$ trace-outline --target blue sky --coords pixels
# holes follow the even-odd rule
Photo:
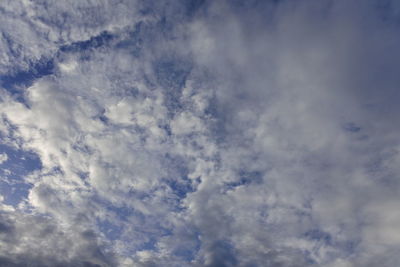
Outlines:
[[[237,1],[233,0],[146,1],[142,0],[100,1],[13,1],[0,2],[0,266],[206,266],[337,267],[380,266],[391,267],[400,265],[400,213],[397,208],[400,195],[399,89],[400,47],[399,27],[400,4],[393,0],[330,1],[326,0]]]

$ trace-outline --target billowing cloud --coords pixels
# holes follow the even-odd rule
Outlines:
[[[8,159],[8,155],[6,153],[2,153],[1,155],[0,153],[0,164],[1,164],[7,161]]]
[[[399,261],[400,237],[396,228],[400,221],[396,204],[399,198],[399,146],[398,101],[399,68],[398,5],[393,1],[253,1],[192,1],[99,1],[35,2],[11,1],[0,4],[2,36],[0,62],[1,81],[0,130],[2,157],[2,194],[0,262],[7,266],[199,266],[392,266]]]
[[[86,228],[81,224],[64,226],[45,215],[33,214],[29,214],[16,210],[10,206],[2,204],[0,215],[0,238],[2,245],[0,248],[1,253],[0,262],[1,266],[111,266],[115,264],[114,256],[107,250],[105,245],[96,236],[93,230]]]

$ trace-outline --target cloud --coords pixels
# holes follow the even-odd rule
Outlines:
[[[8,160],[8,155],[6,153],[2,153],[1,155],[0,153],[0,164],[2,164]]]
[[[106,266],[110,266],[116,263],[112,254],[106,251],[106,247],[94,232],[79,225],[64,227],[52,219],[43,215],[25,214],[3,205],[2,207],[0,221],[0,241],[8,246],[1,246],[0,255],[0,263],[5,266]]]
[[[110,8],[112,3],[106,1],[102,1],[93,5],[90,1],[81,1],[79,2],[71,1],[60,3],[49,1],[43,1],[32,3],[25,1],[7,1],[2,3],[2,10],[1,31],[3,36],[1,45],[3,53],[1,54],[0,65],[0,70],[3,75],[29,69],[32,63],[51,58],[56,54],[60,46],[65,45],[69,45],[76,42],[85,41],[105,30],[112,31],[127,26],[140,16],[136,12],[136,1],[123,1]]]
[[[400,218],[395,205],[398,194],[399,157],[397,113],[398,48],[396,3],[388,0],[386,6],[375,1],[287,1],[175,1],[120,1],[114,8],[108,0],[94,4],[89,1],[60,3],[15,1],[3,5],[0,30],[4,36],[0,58],[1,84],[1,143],[37,157],[36,167],[20,173],[20,182],[28,188],[25,196],[12,203],[5,197],[0,220],[1,242],[9,245],[9,250],[0,251],[0,261],[11,266],[24,266],[30,262],[40,266],[375,266],[378,262],[389,267],[396,262],[400,239],[395,230]],[[7,151],[4,163],[14,167],[26,163]]]
[[[224,168],[216,174],[213,189],[205,190],[199,189],[195,194],[205,194],[192,202],[203,205],[205,199],[216,198],[202,215],[193,215],[205,225],[200,228],[210,230],[208,210],[220,210],[220,216],[210,215],[225,221],[213,224],[235,229],[222,234],[236,240],[232,242],[245,262],[262,265],[263,251],[274,250],[281,252],[268,254],[268,258],[284,266],[294,266],[300,257],[307,260],[301,266],[312,264],[326,265],[335,260],[358,257],[367,263],[364,253],[377,253],[375,249],[366,244],[370,233],[386,229],[391,232],[389,225],[376,225],[365,228],[361,225],[372,223],[365,214],[373,205],[386,206],[380,196],[390,201],[392,197],[387,183],[381,180],[383,176],[393,182],[398,175],[392,164],[371,171],[371,164],[388,160],[387,163],[396,161],[398,151],[385,158],[392,148],[392,137],[399,127],[383,113],[394,114],[393,106],[383,111],[381,104],[391,102],[387,97],[397,94],[392,90],[395,77],[388,73],[370,77],[376,71],[374,61],[378,60],[389,69],[396,69],[397,61],[388,58],[398,54],[380,37],[368,42],[371,35],[388,36],[396,44],[395,31],[377,13],[373,3],[358,3],[356,7],[343,2],[334,3],[311,1],[302,3],[283,1],[277,4],[268,3],[237,7],[226,2],[214,4],[209,11],[214,15],[213,20],[201,19],[192,25],[193,46],[198,62],[210,69],[222,81],[217,91],[219,122],[222,126],[224,149],[219,150]],[[311,228],[318,228],[329,233],[330,241],[306,237]],[[224,171],[230,172],[227,183],[236,187],[228,191],[226,196],[217,193],[224,180]],[[245,183],[239,173],[244,170],[261,172],[261,178],[253,177]],[[357,131],[342,130],[345,124],[356,125]],[[389,246],[398,247],[397,241],[389,245],[390,238],[381,238]],[[271,21],[266,22],[265,14],[271,14]],[[388,133],[381,132],[386,127],[392,128]],[[394,212],[386,210],[386,216]],[[255,257],[251,256],[261,247]],[[388,247],[387,254],[393,256]],[[371,88],[380,88],[379,92]],[[212,237],[217,235],[213,230]]]

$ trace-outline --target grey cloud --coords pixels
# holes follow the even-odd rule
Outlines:
[[[227,1],[213,4],[213,20],[199,18],[193,25],[193,46],[197,62],[212,69],[221,83],[217,90],[219,123],[223,125],[225,151],[220,150],[226,170],[238,165],[263,171],[263,182],[256,187],[248,185],[246,189],[238,188],[231,192],[231,196],[237,196],[237,202],[230,199],[225,211],[219,207],[226,196],[218,195],[215,190],[199,190],[196,194],[204,194],[199,200],[198,205],[212,196],[218,199],[208,210],[222,210],[219,217],[232,215],[231,227],[238,231],[229,232],[233,237],[238,236],[237,242],[233,242],[238,250],[250,258],[250,252],[241,244],[244,237],[248,235],[252,243],[263,235],[265,249],[279,248],[278,258],[288,251],[299,251],[282,262],[283,266],[292,266],[296,255],[318,248],[318,254],[309,253],[309,264],[314,261],[320,265],[328,265],[337,258],[346,258],[349,252],[342,244],[353,240],[362,244],[352,257],[362,257],[363,253],[372,253],[377,249],[383,253],[386,249],[370,246],[367,236],[376,231],[383,235],[383,221],[372,223],[363,210],[369,210],[371,206],[392,199],[393,195],[381,192],[398,192],[398,188],[388,188],[386,183],[377,178],[389,171],[392,183],[398,178],[397,168],[389,162],[397,161],[397,151],[389,159],[375,154],[390,151],[397,142],[393,138],[399,126],[392,117],[398,107],[392,106],[392,100],[397,99],[396,76],[393,71],[398,68],[398,53],[393,50],[399,40],[396,36],[397,31],[377,13],[374,1],[356,3],[319,1],[282,1],[272,4],[259,5],[262,11],[254,8],[234,7]],[[244,222],[236,221],[246,209],[256,209],[267,204],[265,223],[271,230],[255,230],[263,224],[255,219]],[[317,241],[306,241],[301,235],[316,226],[329,231],[334,239],[332,244],[319,245]],[[340,125],[351,123],[359,125],[360,130],[352,135],[345,134]],[[374,173],[368,171],[370,164],[384,160],[388,165]],[[377,69],[377,61],[388,71],[384,73]],[[247,224],[253,225],[249,231],[241,232]],[[361,230],[364,223],[376,225]],[[246,196],[239,193],[243,190],[254,198]],[[218,172],[214,177],[221,179],[222,174]],[[389,239],[383,237],[382,242],[388,244]],[[373,195],[376,201],[366,200]],[[271,15],[272,19],[265,18],[265,14]],[[254,218],[255,212],[246,218]],[[397,242],[389,246],[399,247]],[[387,254],[393,256],[388,247]],[[204,226],[204,232],[211,227]],[[394,214],[393,222],[397,220]]]
[[[35,77],[23,92],[24,102],[18,102],[4,90],[0,110],[3,117],[2,134],[40,157],[42,168],[25,180],[33,185],[28,198],[18,209],[28,208],[38,215],[29,215],[20,210],[4,213],[0,226],[4,242],[11,242],[13,251],[21,252],[3,253],[2,261],[13,266],[23,266],[28,261],[61,266],[95,264],[103,266],[375,266],[378,261],[389,266],[399,258],[394,252],[399,248],[400,238],[396,230],[400,217],[395,204],[399,193],[398,104],[398,36],[394,1],[386,1],[391,8],[379,6],[377,1],[288,1],[196,1],[189,4],[177,1],[122,1],[114,10],[106,0],[95,6],[89,2],[46,3],[31,4],[25,15],[22,2],[13,2],[4,13],[2,31],[10,36],[5,48],[3,72],[26,69],[42,57],[50,57],[54,65],[50,73]],[[36,240],[55,249],[43,252],[33,245]],[[109,239],[110,255],[103,247],[102,238]],[[9,51],[17,39],[20,44],[15,55]],[[18,29],[12,34],[9,26],[15,21]],[[49,237],[45,244],[38,231]],[[71,249],[69,255],[61,253],[67,248]],[[48,27],[48,37],[41,37]]]
[[[30,215],[15,211],[3,210],[1,214],[0,222],[1,226],[0,234],[1,238],[0,263],[4,266],[112,266],[116,264],[114,256],[105,250],[105,245],[101,243],[100,239],[91,232],[80,228],[79,226],[68,229],[58,225],[56,221],[40,215]]]

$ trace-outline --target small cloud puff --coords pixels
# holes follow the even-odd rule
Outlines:
[[[8,155],[5,153],[1,153],[0,156],[0,164],[2,164],[8,160]]]

